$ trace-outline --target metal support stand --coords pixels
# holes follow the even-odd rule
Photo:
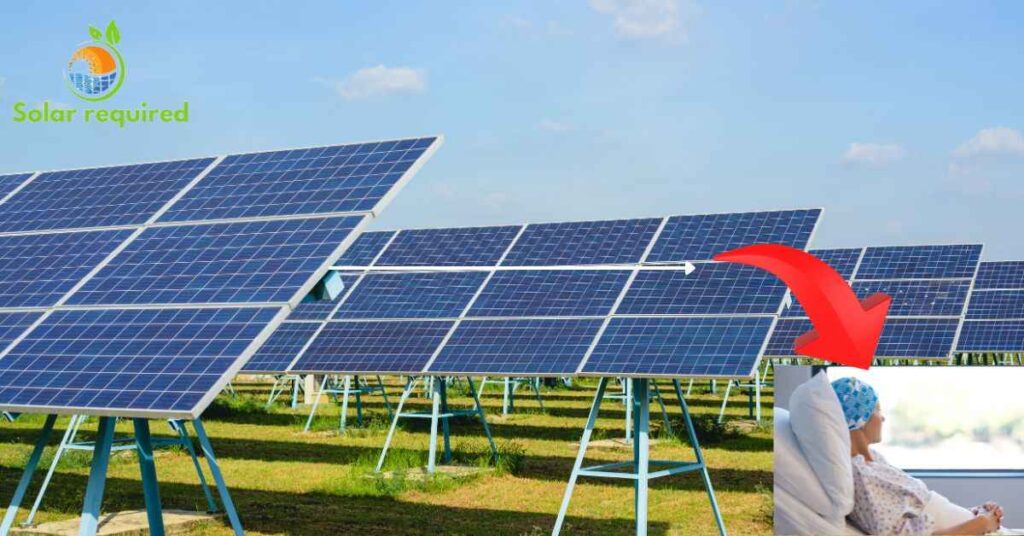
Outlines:
[[[318,392],[315,396],[309,417],[304,428],[304,432],[309,432],[323,395],[328,395],[336,401],[341,403],[341,412],[339,421],[339,433],[344,434],[347,426],[348,407],[350,395],[355,395],[357,412],[357,425],[361,427],[363,423],[363,411],[362,396],[379,392],[382,396],[387,412],[389,420],[393,418],[393,411],[383,382],[380,376],[376,376],[377,386],[372,386],[361,381],[359,376],[344,376],[340,388],[336,377],[325,376]]]
[[[679,381],[674,380],[673,384],[680,402],[689,439],[696,457],[696,462],[680,462],[649,459],[649,408],[650,402],[649,379],[633,379],[627,380],[632,384],[630,404],[636,412],[633,433],[635,437],[632,461],[609,463],[583,468],[583,461],[596,421],[607,384],[607,378],[602,378],[599,383],[573,468],[552,534],[557,536],[562,529],[575,485],[580,476],[634,480],[636,527],[636,535],[643,536],[647,534],[648,486],[650,480],[684,472],[699,471],[703,478],[720,535],[725,536],[726,532],[699,444],[695,434]],[[651,465],[664,467],[659,470],[651,471]]]
[[[291,383],[291,398],[290,407],[294,409],[298,407],[298,398],[299,394],[302,389],[302,377],[297,375],[280,375],[275,377],[275,382],[272,387],[266,406],[267,408],[271,407],[277,398],[289,388],[289,383]]]
[[[74,442],[74,437],[84,420],[85,416],[73,416],[58,451],[58,456],[70,449],[91,450],[93,454],[79,529],[79,536],[93,536],[97,533],[111,452],[119,450],[136,450],[138,454],[150,534],[161,536],[165,533],[153,452],[155,446],[174,444],[183,444],[191,454],[212,511],[217,511],[217,506],[207,486],[184,421],[172,421],[172,427],[180,437],[175,439],[152,439],[148,421],[144,419],[133,419],[135,433],[130,445],[123,440],[115,440],[114,433],[116,417],[100,417],[96,441],[88,444]],[[45,446],[51,435],[57,415],[49,415],[0,526],[0,536],[7,536],[12,526]],[[241,524],[216,460],[206,432],[200,420],[193,420],[198,438],[236,536],[243,536]],[[35,503],[30,519],[37,509],[57,462],[56,458]]]
[[[515,398],[515,393],[522,384],[526,384],[533,390],[535,398],[542,412],[545,411],[541,391],[541,378],[518,378],[506,377],[499,381],[502,385],[502,416],[507,417],[510,413],[514,412]],[[481,380],[480,387],[480,393],[483,394],[489,379],[485,377]]]
[[[467,378],[468,386],[474,401],[474,408],[470,410],[451,410],[448,405],[447,394],[447,383],[441,378],[436,378],[432,381],[431,412],[403,412],[403,408],[411,394],[415,383],[415,378],[410,378],[400,398],[379,459],[374,471],[380,474],[400,418],[413,418],[430,419],[430,436],[427,472],[432,475],[436,469],[438,424],[441,423],[443,438],[443,463],[449,463],[451,459],[449,419],[459,416],[476,416],[480,420],[491,449],[493,460],[496,464],[498,458],[497,449],[489,428],[476,388],[471,378]]]
[[[627,379],[619,379],[622,384],[622,394],[611,394],[604,397],[610,399],[621,400],[625,407],[625,433],[623,441],[627,445],[633,443],[634,421],[634,409],[632,404],[633,394],[633,386],[631,381]],[[656,400],[659,405],[663,422],[665,432],[670,435],[674,435],[667,410],[655,380],[650,380],[650,387],[653,387],[648,392],[648,396]]]

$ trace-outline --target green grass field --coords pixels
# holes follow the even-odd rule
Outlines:
[[[343,437],[336,433],[340,407],[332,403],[321,404],[320,416],[310,434],[301,432],[309,408],[288,409],[283,400],[269,411],[262,408],[270,385],[239,383],[237,398],[222,396],[203,418],[247,532],[253,534],[484,534],[550,534],[571,468],[593,394],[595,381],[569,388],[545,390],[546,413],[539,413],[535,400],[521,390],[514,415],[500,417],[501,393],[489,388],[482,399],[503,460],[495,472],[459,480],[439,476],[427,482],[374,478],[372,471],[388,428],[380,397],[367,399],[368,421],[363,429],[352,428]],[[764,398],[765,424],[757,428],[747,417],[747,396],[732,396],[726,431],[709,425],[721,402],[721,394],[711,395],[702,384],[689,399],[691,410],[706,430],[700,438],[729,534],[770,534],[772,468],[771,391]],[[680,535],[717,534],[700,476],[692,472],[653,481],[650,496],[650,533]],[[570,515],[563,534],[626,534],[633,531],[633,492],[629,481],[581,479],[570,507]],[[43,522],[79,516],[91,455],[76,451],[62,460],[36,521]],[[205,502],[189,457],[182,448],[157,452],[157,467],[164,508],[205,510]],[[0,423],[0,501],[7,505],[44,418],[26,415],[14,423]],[[115,454],[110,465],[104,512],[144,508],[135,453]],[[386,468],[398,469],[425,465],[429,430],[427,421],[402,421]],[[477,420],[456,420],[452,430],[454,456],[460,465],[484,465],[489,460],[486,439]],[[595,439],[622,437],[624,422],[623,404],[608,400],[603,404]],[[692,451],[685,442],[668,437],[652,447],[652,459],[692,460]],[[622,460],[631,455],[628,449],[590,449],[587,463]],[[472,399],[455,387],[450,393],[452,408],[468,408]],[[231,535],[226,525],[211,524],[195,529],[192,534]],[[30,505],[44,471],[41,467],[25,502]],[[79,439],[90,439],[95,429],[95,420],[84,427]],[[170,435],[169,427],[154,421],[154,435]],[[652,406],[652,427],[662,427],[656,404]],[[58,440],[68,420],[60,418],[53,442]],[[411,407],[427,408],[426,398],[412,398]],[[668,404],[672,420],[679,421],[679,407]],[[129,422],[119,424],[118,433],[131,434]],[[53,446],[45,454],[42,468],[52,459]],[[394,383],[392,401],[397,401],[399,388]]]

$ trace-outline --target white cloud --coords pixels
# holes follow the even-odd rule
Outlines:
[[[902,145],[894,143],[873,143],[853,142],[848,147],[841,159],[844,164],[875,166],[880,166],[900,160],[905,156],[906,150]]]
[[[425,71],[409,67],[388,67],[382,65],[360,69],[348,75],[345,79],[335,83],[335,88],[339,95],[348,101],[382,95],[423,93],[427,87],[427,80]]]
[[[966,159],[989,155],[1024,155],[1024,137],[1019,130],[1007,127],[992,127],[979,130],[975,136],[959,145],[952,153],[953,158]]]
[[[626,39],[648,39],[659,38],[671,41],[678,41],[684,37],[683,17],[697,12],[698,8],[694,0],[589,0],[590,7],[600,13],[612,16],[616,34]]]
[[[544,131],[556,133],[563,133],[572,130],[573,126],[572,124],[566,121],[560,121],[546,118],[538,123],[537,128]]]

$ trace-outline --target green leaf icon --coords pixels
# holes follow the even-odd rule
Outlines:
[[[106,40],[108,44],[112,46],[117,45],[120,41],[120,34],[115,22],[111,20],[106,29]]]
[[[89,33],[91,37],[95,40],[100,40],[102,37],[102,32],[97,28],[91,25],[89,27]]]

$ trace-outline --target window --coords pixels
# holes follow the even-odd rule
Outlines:
[[[893,465],[906,469],[969,470],[1011,469],[1016,470],[1024,469],[1024,394],[1024,368],[986,367],[905,366],[901,367],[875,367],[867,371],[844,367],[830,367],[827,372],[830,380],[852,375],[872,385],[878,394],[885,419],[882,443],[874,446]]]

